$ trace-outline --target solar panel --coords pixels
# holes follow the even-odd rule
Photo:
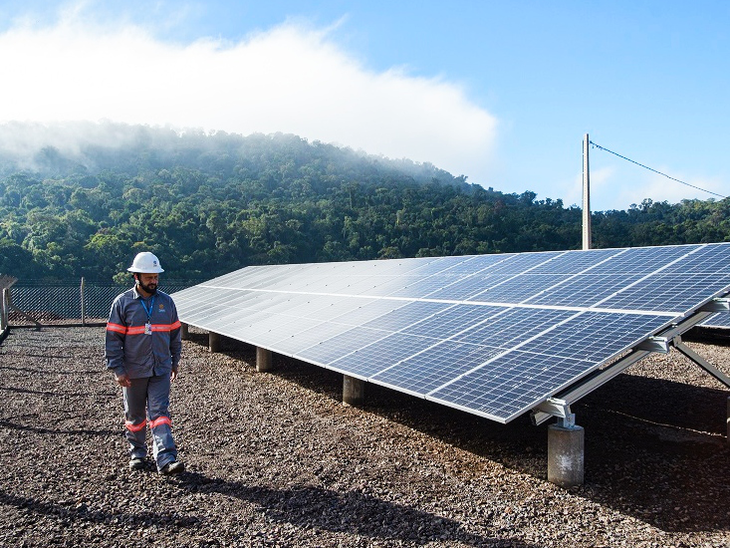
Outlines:
[[[730,314],[724,313],[716,313],[709,317],[703,322],[698,325],[703,327],[707,327],[717,329],[730,329]]]
[[[572,386],[652,336],[690,316],[714,298],[726,295],[730,288],[730,243],[532,253],[247,267],[174,294],[181,321],[360,379],[504,423],[511,421]]]

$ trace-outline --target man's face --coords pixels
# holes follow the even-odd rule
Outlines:
[[[159,275],[155,273],[153,274],[141,273],[137,275],[137,279],[139,287],[147,293],[149,294],[153,294],[157,291],[158,281]]]

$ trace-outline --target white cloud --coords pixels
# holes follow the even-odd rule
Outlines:
[[[396,69],[378,73],[369,70],[335,43],[327,32],[289,23],[232,44],[210,39],[183,44],[160,41],[150,31],[126,22],[110,27],[84,18],[83,8],[71,9],[52,26],[41,28],[19,24],[0,35],[0,69],[4,83],[0,105],[0,123],[13,120],[43,122],[89,120],[219,130],[243,134],[285,132],[396,158],[406,157],[415,161],[430,162],[457,175],[466,174],[473,183],[484,179],[488,172],[497,129],[496,117],[471,102],[460,85],[435,78],[414,77]]]
[[[634,177],[633,184],[624,184],[620,194],[620,200],[628,206],[632,204],[640,205],[647,198],[657,202],[667,201],[671,204],[678,203],[686,199],[694,199],[707,200],[713,198],[717,200],[723,199],[700,189],[722,194],[723,186],[719,179],[709,179],[701,180],[684,178],[681,174],[675,178],[688,184],[681,183],[658,174],[648,172]]]

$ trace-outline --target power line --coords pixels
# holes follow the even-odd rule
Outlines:
[[[589,141],[591,145],[599,149],[614,155],[622,159],[637,165],[643,168],[663,176],[669,179],[684,185],[719,197],[724,199],[728,197],[688,183],[668,175],[624,156],[599,145],[591,141]]]

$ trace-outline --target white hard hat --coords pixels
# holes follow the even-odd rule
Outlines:
[[[165,271],[161,267],[160,262],[156,255],[150,252],[140,252],[135,257],[131,266],[127,270],[134,273],[160,273]]]

